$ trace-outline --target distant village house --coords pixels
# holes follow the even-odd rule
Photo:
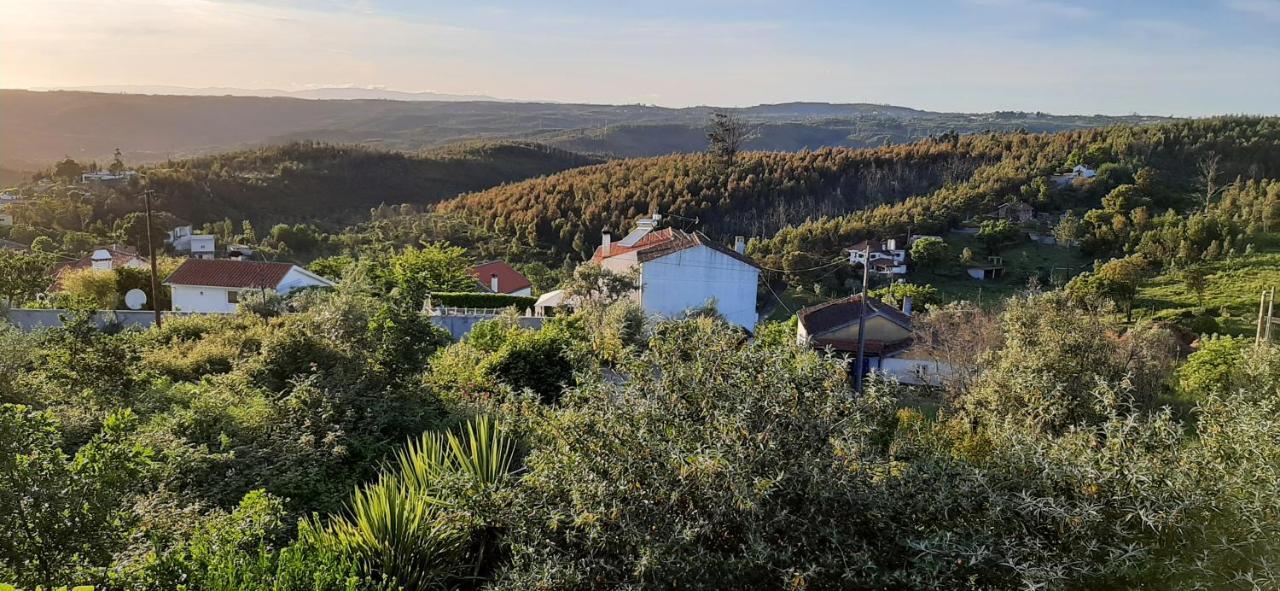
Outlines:
[[[907,267],[908,239],[898,237],[885,240],[865,240],[848,249],[851,264],[859,266],[869,263],[872,271],[882,274],[891,275],[904,275],[908,272]]]
[[[470,271],[476,279],[482,291],[486,291],[492,293],[519,296],[532,296],[532,283],[514,268],[504,261],[490,261],[476,266]]]

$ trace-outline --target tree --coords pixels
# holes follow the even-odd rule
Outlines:
[[[408,247],[389,261],[391,279],[395,287],[401,289],[401,296],[416,306],[420,305],[432,291],[476,291],[477,281],[470,271],[474,265],[464,248],[440,242],[424,244],[422,248]]]
[[[977,237],[984,242],[989,254],[994,255],[998,254],[1006,244],[1019,240],[1022,236],[1022,232],[1018,227],[1007,220],[989,220],[982,222]]]
[[[638,287],[638,276],[634,273],[618,273],[597,264],[583,264],[576,268],[572,277],[566,285],[565,290],[569,297],[581,298],[586,303],[610,304],[634,292]]]
[[[93,269],[81,269],[64,272],[59,279],[59,286],[60,292],[80,306],[88,306],[101,310],[108,310],[115,309],[120,296],[117,290],[117,277],[113,271]]]
[[[910,255],[912,262],[918,267],[922,269],[934,270],[951,257],[947,244],[941,238],[933,237],[921,237],[911,246]]]
[[[52,258],[44,254],[33,252],[28,252],[0,249],[0,297],[11,305],[25,303],[44,291],[51,281],[50,272],[52,265]]]
[[[113,159],[108,169],[111,174],[118,175],[124,172],[125,166],[120,149],[118,147],[114,149]]]
[[[1204,293],[1207,286],[1207,275],[1204,269],[1197,265],[1184,267],[1180,274],[1180,278],[1186,288],[1196,294],[1198,306],[1204,307]]]
[[[69,156],[55,164],[54,176],[65,182],[70,183],[79,181],[84,171],[83,167]]]
[[[922,311],[941,303],[941,299],[936,288],[928,284],[894,283],[888,286],[869,291],[871,296],[885,301],[900,308],[903,306],[906,298],[912,298],[913,311]]]
[[[1071,212],[1067,212],[1060,220],[1058,224],[1054,227],[1053,235],[1059,244],[1065,246],[1072,246],[1079,240],[1082,234],[1083,230],[1080,219]]]
[[[1211,151],[1200,158],[1197,162],[1198,179],[1203,189],[1203,207],[1207,211],[1213,198],[1221,189],[1216,183],[1221,159],[1221,155]]]
[[[1100,200],[1105,211],[1116,213],[1125,213],[1148,204],[1150,200],[1146,197],[1138,186],[1131,184],[1122,184],[1114,189]]]
[[[1074,299],[1081,302],[1100,299],[1108,299],[1125,313],[1128,320],[1132,320],[1132,304],[1146,270],[1146,262],[1139,254],[1121,259],[1114,259],[1098,267],[1095,271],[1083,273],[1070,281],[1065,288]]]
[[[714,112],[708,127],[707,138],[709,143],[708,152],[726,167],[731,167],[735,162],[738,153],[748,134],[746,122],[738,116],[723,112]]]

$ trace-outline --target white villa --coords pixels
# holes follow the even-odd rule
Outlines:
[[[221,260],[187,259],[164,282],[172,291],[173,312],[219,313],[232,313],[236,311],[240,295],[247,292],[273,291],[283,295],[298,289],[313,287],[333,287],[334,283],[303,268],[289,263],[281,263]]]
[[[615,272],[624,273],[639,269],[639,288],[635,296],[646,313],[670,318],[677,317],[689,310],[714,302],[718,311],[727,321],[751,330],[757,323],[756,301],[759,267],[745,255],[745,239],[738,237],[732,249],[714,242],[700,232],[691,233],[672,228],[656,229],[661,217],[656,215],[638,221],[635,229],[621,240],[614,243],[608,230],[602,233],[602,241],[591,261]]]

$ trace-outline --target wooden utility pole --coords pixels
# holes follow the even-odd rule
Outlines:
[[[1274,314],[1275,287],[1272,287],[1268,293],[1267,320],[1264,332],[1264,341],[1270,344]]]
[[[855,390],[860,395],[863,390],[863,371],[865,360],[865,345],[866,339],[865,335],[869,273],[869,255],[870,251],[869,243],[864,252],[862,287],[860,299],[858,327],[858,346],[856,359]]]
[[[151,197],[153,190],[145,189],[143,193],[145,208],[146,238],[148,249],[148,257],[150,261],[150,273],[151,301],[154,313],[154,320],[156,327],[161,327],[162,317],[158,294],[158,277],[157,262],[152,233],[152,216]]]

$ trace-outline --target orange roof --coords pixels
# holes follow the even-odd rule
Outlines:
[[[73,261],[60,263],[54,266],[52,270],[55,280],[50,289],[55,292],[61,289],[61,278],[65,273],[93,268],[93,254],[99,250],[104,250],[111,256],[111,269],[117,269],[127,266],[131,261],[136,260],[145,263],[149,260],[138,255],[135,249],[123,246],[114,246],[105,248],[95,249],[80,259]]]
[[[224,260],[187,259],[172,273],[166,279],[164,283],[168,285],[184,285],[239,288],[277,288],[294,265],[286,263]]]
[[[612,242],[608,256],[603,254],[602,246],[597,246],[591,261],[597,262],[627,253],[636,252],[638,262],[644,263],[673,253],[700,245],[710,248],[754,267],[759,268],[752,259],[732,249],[714,242],[700,232],[689,233],[673,228],[664,228],[649,233],[629,247],[617,242]]]
[[[532,287],[531,282],[524,276],[504,261],[489,261],[481,264],[472,269],[471,273],[485,290],[490,289],[492,276],[496,274],[498,279],[498,293],[509,294]]]

